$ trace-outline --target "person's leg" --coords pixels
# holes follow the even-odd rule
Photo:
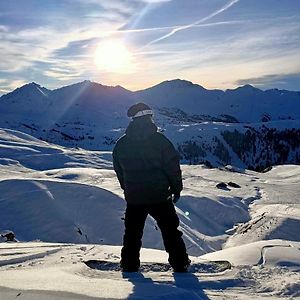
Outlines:
[[[156,220],[159,227],[161,231],[166,251],[169,253],[169,262],[172,267],[175,271],[184,272],[186,268],[190,263],[186,250],[184,242],[182,238],[182,232],[178,229],[179,223],[179,219],[176,213],[175,207],[172,202],[169,202],[157,205],[152,205],[150,211],[151,216]]]
[[[125,215],[125,232],[123,238],[123,247],[121,251],[121,266],[124,271],[137,271],[140,265],[139,254],[142,243],[142,238],[144,226],[147,215],[147,209],[142,205],[133,205],[127,204]]]

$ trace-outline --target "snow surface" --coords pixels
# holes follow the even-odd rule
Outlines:
[[[0,233],[11,229],[20,243],[0,243],[0,299],[179,299],[268,299],[300,297],[300,205],[299,201],[300,187],[300,166],[277,166],[265,174],[229,167],[218,169],[209,169],[202,166],[183,166],[184,190],[176,208],[181,221],[181,228],[192,262],[200,262],[204,260],[227,260],[234,266],[229,270],[219,273],[198,273],[178,274],[170,272],[151,272],[130,274],[89,269],[82,261],[93,259],[119,261],[123,229],[124,198],[112,168],[110,152],[68,148],[44,142],[19,131],[0,129]],[[167,256],[163,249],[160,233],[155,229],[155,223],[149,217],[145,229],[141,258],[142,262],[167,262]],[[240,186],[221,189],[215,186],[221,182],[234,182]]]

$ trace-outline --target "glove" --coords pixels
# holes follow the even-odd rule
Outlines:
[[[180,191],[179,193],[177,192],[178,193],[174,192],[170,187],[168,191],[169,194],[168,199],[174,203],[174,204],[178,202],[180,198]]]
[[[180,198],[180,194],[173,194],[172,197],[172,201],[174,204],[178,202]]]

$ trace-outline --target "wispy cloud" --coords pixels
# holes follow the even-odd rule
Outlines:
[[[231,0],[231,1],[221,8],[217,10],[205,17],[190,24],[184,26],[180,26],[173,29],[173,30],[166,34],[150,42],[146,45],[144,46],[146,47],[159,42],[167,38],[168,38],[178,32],[184,30],[200,25],[200,24],[205,22],[220,14],[225,11],[238,2],[240,1],[238,0]]]
[[[150,3],[160,3],[174,1],[172,0],[142,0],[143,2]]]
[[[121,84],[128,88],[139,89],[169,78],[184,78],[211,87],[227,88],[237,85],[238,80],[263,79],[277,82],[277,77],[273,74],[298,74],[300,69],[300,18],[297,12],[300,8],[300,2],[292,0],[276,1],[270,7],[270,1],[208,0],[89,0],[27,0],[21,1],[0,1],[0,93],[7,91],[17,83],[28,81],[37,81],[46,86],[54,87],[85,79],[89,79],[106,84]],[[111,38],[122,40],[131,51],[136,61],[135,73],[128,76],[100,71],[94,66],[93,57],[96,44]],[[296,86],[296,81],[291,77],[285,77]]]
[[[156,44],[151,47],[149,51],[145,50],[139,53],[144,56],[141,68],[150,77],[157,78],[152,70],[159,66],[159,76],[162,80],[173,78],[166,74],[175,74],[179,77],[188,79],[193,81],[196,77],[199,83],[209,88],[229,88],[237,86],[237,79],[242,78],[262,77],[269,74],[281,74],[296,73],[300,71],[300,39],[298,33],[300,29],[300,23],[295,20],[295,22],[284,22],[279,18],[274,25],[273,19],[266,18],[260,20],[256,23],[249,21],[238,24],[229,30],[221,26],[224,32],[231,32],[226,37],[222,36],[222,30],[217,31],[211,28],[214,34],[201,35],[199,31],[194,34],[201,37],[201,45],[197,39],[187,38],[183,40],[184,36],[180,36],[181,42],[176,39],[165,44],[163,48]],[[296,89],[296,81],[292,81],[293,85],[287,85],[291,89]]]
[[[236,83],[238,85],[251,84],[261,88],[273,88],[294,89],[295,86],[299,86],[298,91],[300,91],[300,71],[299,73],[283,74],[272,74],[266,75],[259,77],[249,78],[237,80]]]
[[[10,92],[10,91],[27,83],[27,81],[26,80],[22,80],[18,79],[16,80],[0,79],[0,93],[4,93],[3,94]],[[4,88],[2,87],[1,89],[1,86],[5,86]]]
[[[156,31],[176,30],[176,32],[181,30],[182,27],[185,27],[190,25],[183,26],[175,25],[171,26],[156,27],[142,28],[124,29],[120,29],[113,31],[111,31],[110,34],[123,33],[140,33]],[[210,23],[201,24],[197,24],[192,26],[194,28],[208,27],[226,25],[243,24],[248,22],[250,21],[244,20],[232,20],[230,21],[222,21]]]

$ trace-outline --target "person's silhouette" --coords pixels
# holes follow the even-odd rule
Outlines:
[[[139,254],[142,243],[142,238],[145,221],[149,213],[157,222],[162,234],[165,248],[169,255],[169,262],[175,272],[186,272],[190,263],[182,237],[182,232],[178,230],[179,220],[175,210],[174,203],[178,201],[183,187],[179,160],[179,156],[173,145],[163,134],[159,133],[157,128],[152,119],[153,112],[148,105],[142,103],[138,103],[129,108],[127,115],[132,118],[124,136],[119,139],[116,144],[113,151],[113,163],[118,179],[123,190],[127,204],[125,216],[125,231],[123,239],[123,247],[121,253],[121,266],[124,271],[131,272],[138,271],[140,264]]]

